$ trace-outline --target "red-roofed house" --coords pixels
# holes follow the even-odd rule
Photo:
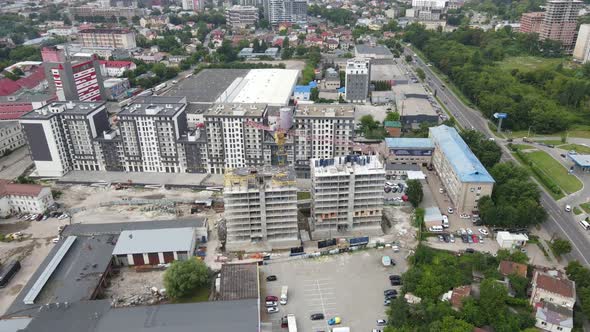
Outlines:
[[[527,265],[504,260],[500,262],[499,268],[499,272],[505,277],[510,275],[513,274],[526,278],[527,272]]]
[[[458,310],[462,308],[462,303],[463,299],[469,296],[470,296],[471,290],[471,286],[469,285],[463,285],[465,286],[460,286],[453,289],[452,292],[451,296],[450,301],[451,306],[455,309]]]
[[[127,61],[121,60],[117,61],[99,60],[101,73],[103,76],[112,77],[119,77],[123,75],[127,70],[133,70],[137,67],[135,63],[131,61]]]
[[[21,184],[11,183],[8,180],[0,179],[0,217],[6,217],[12,214],[25,213],[42,213],[50,206],[54,204],[51,189],[40,185],[32,184]]]
[[[576,300],[575,282],[568,279],[563,273],[556,271],[546,271],[536,270],[533,277],[530,304],[536,307],[540,307],[546,302],[555,304],[559,306],[566,307],[572,309]]]

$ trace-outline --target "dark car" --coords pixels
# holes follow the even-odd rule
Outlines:
[[[316,314],[312,314],[310,317],[311,320],[323,320],[324,318],[324,314],[322,313],[314,313]]]
[[[397,290],[393,289],[389,289],[384,291],[384,295],[386,295],[386,296],[391,294],[395,294],[395,295],[397,294]]]
[[[561,157],[566,158],[566,155],[564,154],[560,154]]]
[[[391,280],[401,280],[401,276],[399,275],[390,275],[389,278]]]
[[[272,301],[276,302],[279,301],[278,297],[274,296],[266,296],[265,301],[269,301],[273,302]]]
[[[390,282],[391,286],[398,286],[402,284],[402,283],[401,279],[391,279]]]
[[[442,235],[443,237],[444,242],[449,243],[450,241],[450,236],[448,234],[444,234]]]
[[[465,251],[466,253],[470,253],[471,254],[475,253],[475,250],[471,248],[466,248]]]
[[[397,294],[390,294],[385,296],[385,301],[389,300],[390,301],[396,299],[397,299]]]
[[[277,279],[276,275],[271,275],[267,277],[266,280],[269,281],[276,281]]]

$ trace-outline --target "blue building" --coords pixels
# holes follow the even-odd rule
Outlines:
[[[296,85],[294,91],[294,99],[296,100],[300,100],[307,101],[311,100],[311,91],[313,88],[317,88],[317,84],[314,80],[307,85]]]

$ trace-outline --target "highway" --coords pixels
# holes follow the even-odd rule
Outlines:
[[[552,237],[560,237],[568,240],[572,243],[573,251],[564,257],[569,260],[577,260],[583,264],[590,265],[590,240],[581,232],[581,228],[574,219],[571,213],[565,212],[564,207],[560,205],[540,186],[541,198],[541,203],[546,210],[548,215],[546,222],[542,225]],[[426,76],[426,82],[431,89],[436,92],[439,99],[462,127],[466,129],[473,129],[482,132],[489,137],[494,137],[488,126],[488,120],[484,118],[481,113],[468,107],[451,91],[446,87],[444,82],[438,77],[424,61],[417,56],[413,56],[414,52],[409,48],[404,46],[405,55],[411,55],[416,61],[416,66],[422,69]],[[509,152],[507,147],[500,140],[499,144],[503,150],[502,161],[513,161],[517,162]]]

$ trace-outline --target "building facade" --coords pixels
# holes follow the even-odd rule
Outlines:
[[[0,157],[22,146],[26,143],[21,127],[18,121],[0,121]]]
[[[254,26],[258,20],[258,8],[251,6],[245,6],[235,5],[225,10],[227,24],[233,28],[244,28],[248,26]]]
[[[312,203],[310,222],[310,230],[314,239],[331,238],[336,236],[377,235],[383,234],[381,226],[384,197],[385,170],[382,163],[377,156],[362,156],[349,155],[336,157],[332,159],[311,159]]]
[[[477,209],[477,204],[480,198],[484,196],[491,196],[495,181],[477,158],[472,152],[454,128],[443,125],[429,128],[429,138],[431,138],[434,145],[434,152],[432,158],[432,163],[455,209],[462,213],[470,214]]]
[[[274,248],[288,248],[300,245],[297,221],[297,188],[295,182],[295,175],[292,168],[285,168],[266,167],[262,168],[236,168],[225,174],[224,196],[224,217],[226,221],[226,250],[242,250],[249,245],[264,242]]]
[[[546,5],[547,9],[543,21],[539,37],[542,39],[548,39],[558,41],[562,43],[563,49],[567,52],[571,53],[574,47],[577,28],[577,20],[579,13],[583,6],[583,2],[576,0],[549,0]]]
[[[0,180],[0,217],[7,217],[14,214],[27,213],[42,213],[49,207],[54,204],[51,189],[40,185],[30,184],[21,184],[11,183],[7,180]]]
[[[366,59],[352,59],[347,61],[345,71],[346,75],[345,94],[345,101],[352,102],[363,103],[368,100],[370,80],[370,60]]]
[[[573,58],[583,63],[590,61],[590,24],[582,24],[578,32],[578,35],[573,53]]]
[[[541,27],[545,16],[545,12],[532,12],[528,13],[523,13],[521,17],[520,22],[519,32],[524,33],[535,33],[539,34],[541,31]]]
[[[264,0],[263,3],[265,18],[273,25],[286,22],[299,23],[305,23],[307,20],[307,0]]]
[[[182,0],[182,6],[183,10],[196,12],[200,12],[204,10],[205,6],[205,1],[203,0]]]
[[[137,47],[135,38],[135,34],[133,31],[124,29],[87,29],[79,31],[79,37],[84,47],[111,47],[121,49],[132,49]]]
[[[531,292],[530,303],[533,307],[538,307],[547,302],[573,310],[576,298],[575,282],[568,279],[566,275],[558,271],[551,271],[547,272],[539,270],[536,270],[533,275],[533,279],[531,283],[532,288]]]

